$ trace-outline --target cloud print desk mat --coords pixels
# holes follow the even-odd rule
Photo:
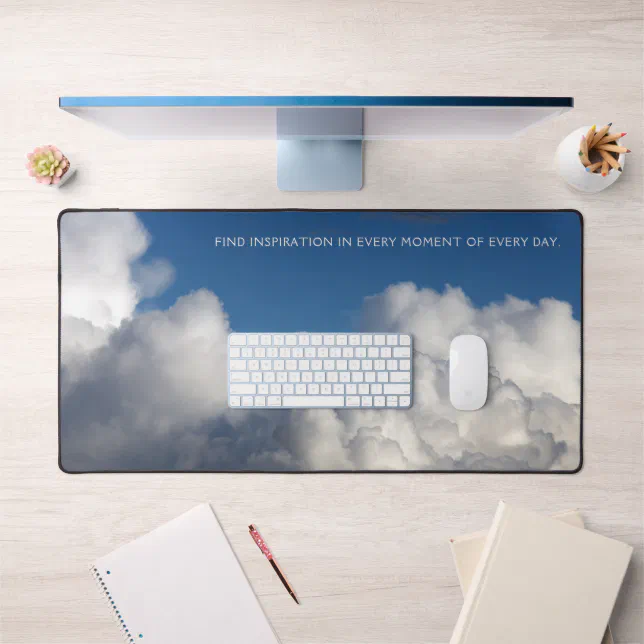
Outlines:
[[[60,290],[59,458],[66,472],[183,471],[237,472],[402,471],[576,472],[581,467],[582,305],[582,218],[576,211],[66,211],[59,218]],[[490,358],[487,403],[479,411],[458,411],[449,403],[449,356],[450,341],[459,334],[476,334],[486,341]]]

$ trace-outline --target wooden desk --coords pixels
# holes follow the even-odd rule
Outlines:
[[[592,530],[626,541],[638,549],[612,621],[617,643],[641,643],[644,581],[642,559],[642,362],[644,350],[642,280],[642,7],[639,1],[520,3],[509,0],[352,0],[124,1],[88,3],[5,0],[0,7],[0,112],[3,134],[0,138],[0,333],[2,348],[0,431],[0,639],[7,644],[115,644],[121,640],[86,568],[93,559],[204,500],[211,500],[283,644],[443,644],[448,641],[462,603],[447,541],[449,536],[488,526],[499,498],[546,513],[579,507]],[[576,476],[377,475],[232,476],[228,475],[65,475],[57,469],[56,392],[56,216],[63,207],[577,208],[585,215],[585,377],[585,469]],[[515,141],[495,146],[476,142],[454,145],[454,152],[435,142],[369,142],[366,148],[365,188],[357,193],[285,194],[276,190],[274,142],[132,142],[57,110],[58,95],[161,94],[263,94],[391,94],[572,95],[576,109]],[[552,159],[558,141],[577,126],[610,121],[628,133],[629,154],[623,178],[605,193],[587,197],[570,191],[554,174]],[[26,177],[22,156],[36,144],[57,143],[81,169],[75,181],[60,191],[39,186]],[[288,596],[246,533],[250,520],[259,524],[304,603],[298,608]]]

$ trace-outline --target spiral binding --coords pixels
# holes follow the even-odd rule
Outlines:
[[[103,579],[101,574],[96,567],[92,566],[91,571],[100,591],[107,602],[112,614],[116,620],[123,637],[128,644],[134,644],[136,640],[124,621],[115,601]]]

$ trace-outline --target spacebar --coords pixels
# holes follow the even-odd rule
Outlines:
[[[296,396],[286,395],[282,397],[282,407],[308,407],[312,408],[317,407],[344,407],[344,396],[332,396],[328,395],[312,396],[303,395],[301,396]]]

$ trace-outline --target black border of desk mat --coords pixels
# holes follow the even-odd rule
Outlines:
[[[330,474],[389,474],[393,475],[412,474],[502,475],[513,474],[533,475],[538,474],[553,474],[566,475],[579,473],[584,465],[583,401],[584,397],[584,221],[582,213],[575,209],[403,209],[390,208],[367,209],[357,207],[341,209],[321,208],[217,208],[213,209],[203,208],[170,209],[154,208],[102,208],[96,209],[68,208],[61,211],[57,219],[58,255],[58,389],[57,395],[58,409],[58,465],[60,470],[67,474],[200,474],[268,474],[275,475]],[[444,213],[575,213],[578,217],[581,230],[581,260],[580,264],[581,278],[580,323],[580,427],[579,448],[580,452],[579,465],[573,470],[386,470],[310,470],[284,471],[260,470],[101,470],[71,471],[65,470],[62,464],[61,443],[61,298],[62,294],[60,224],[63,215],[69,212],[237,212],[343,212]]]

